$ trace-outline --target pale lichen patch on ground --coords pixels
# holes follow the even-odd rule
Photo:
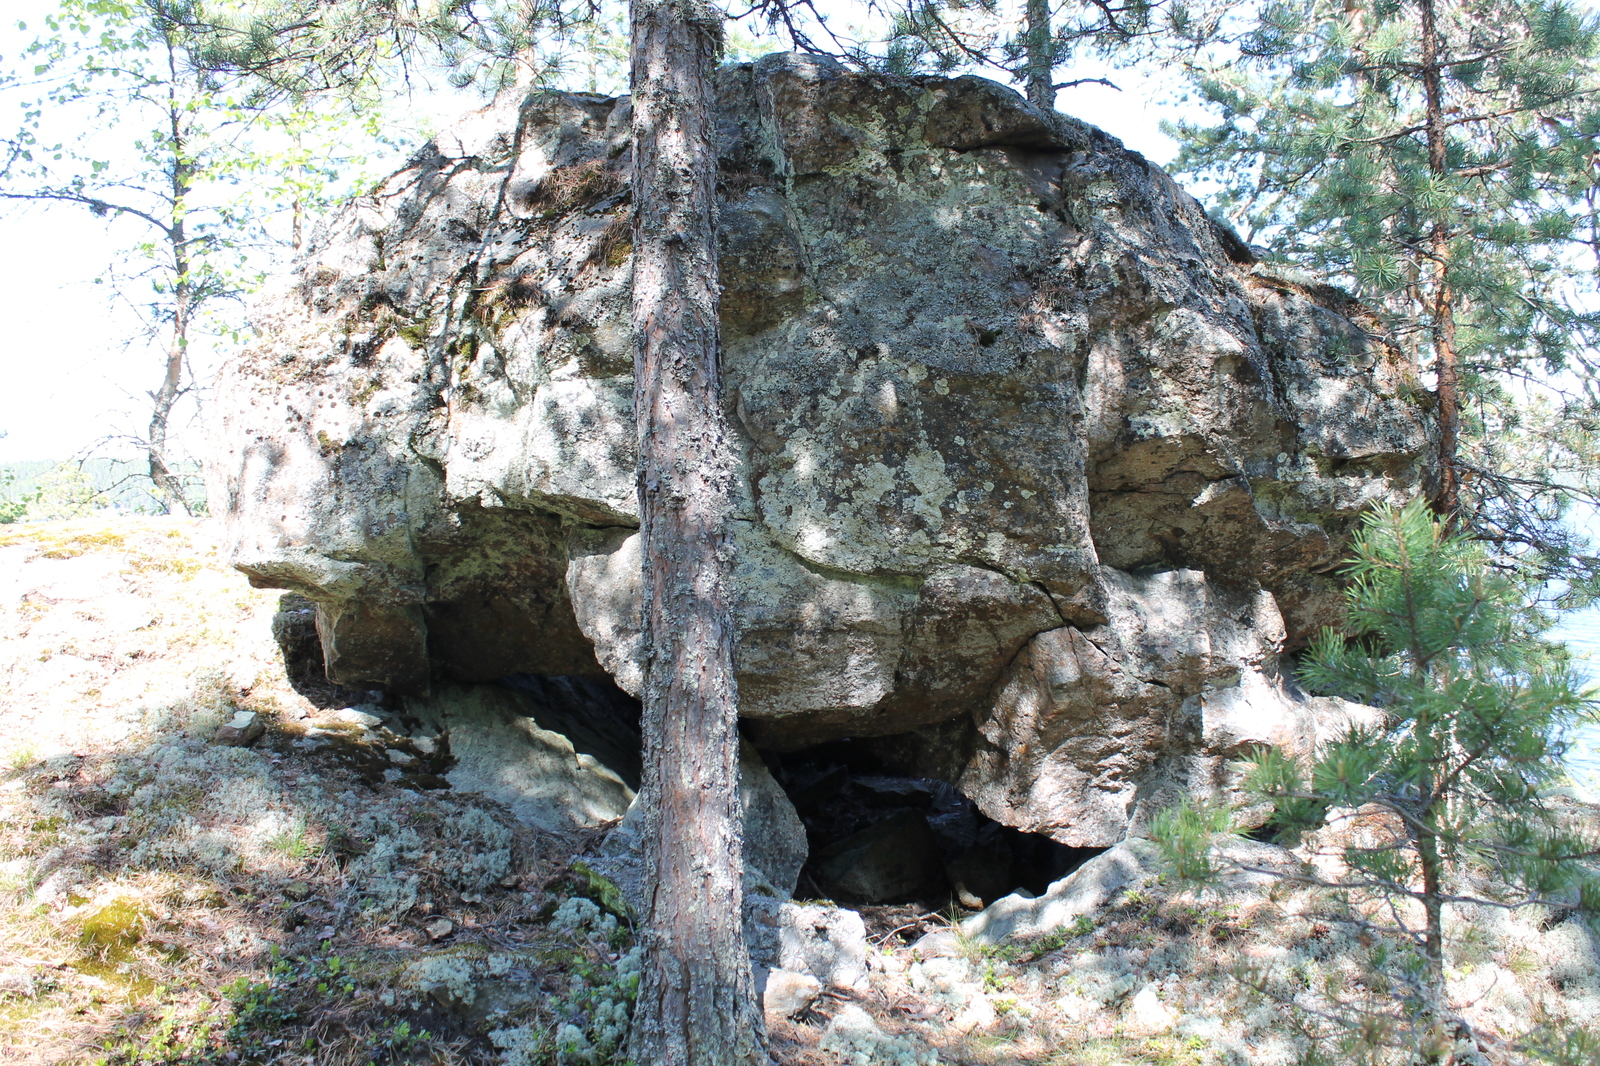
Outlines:
[[[0,663],[7,681],[0,708],[0,1063],[327,1063],[499,1061],[481,1017],[465,1017],[406,980],[407,965],[459,953],[519,961],[485,969],[479,997],[546,1045],[561,1021],[543,1004],[542,983],[566,985],[571,968],[596,949],[538,921],[549,884],[583,840],[530,832],[490,800],[448,791],[415,791],[369,771],[362,759],[387,762],[374,716],[350,706],[361,695],[292,683],[272,627],[281,594],[249,590],[240,576],[220,565],[204,523],[166,518],[113,518],[0,529]],[[268,722],[267,734],[249,748],[218,744],[217,729],[244,709]]]
[[[252,591],[218,563],[203,524],[173,519],[111,519],[0,530],[0,660],[7,679],[0,710],[0,1063],[225,1064],[492,1063],[504,1066],[594,1066],[617,1061],[637,955],[626,926],[582,898],[589,882],[566,871],[595,837],[532,831],[483,796],[410,786],[372,766],[407,742],[380,724],[381,698],[289,676],[271,628],[279,594]],[[1290,1065],[1335,1042],[1285,1003],[1317,1009],[1374,995],[1362,943],[1331,901],[1282,885],[1201,897],[1145,880],[1065,928],[991,947],[953,936],[942,951],[914,944],[948,920],[892,907],[867,914],[873,948],[865,987],[828,989],[799,1019],[772,1019],[773,1054],[782,1066],[976,1066],[1152,1063],[1167,1066]],[[1565,912],[1457,908],[1449,932],[1452,1003],[1485,1041],[1461,1060],[1476,1065],[1527,1061],[1514,1047],[1528,1033],[1592,1026],[1600,1010],[1595,930]],[[250,748],[216,744],[216,729],[243,709],[263,716],[269,731]],[[1572,804],[1569,814],[1600,830],[1595,811]]]

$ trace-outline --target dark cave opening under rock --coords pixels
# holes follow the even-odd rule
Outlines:
[[[828,899],[851,905],[916,905],[931,911],[980,908],[1016,891],[1037,895],[1104,849],[1071,847],[1003,825],[985,816],[954,784],[937,776],[961,765],[970,746],[967,723],[959,722],[898,736],[837,740],[792,752],[763,751],[762,756],[804,823],[809,851],[796,894],[799,898]],[[606,677],[524,674],[501,677],[489,687],[516,693],[514,711],[540,728],[564,736],[578,754],[590,756],[637,790],[642,752],[639,702]],[[377,713],[400,739],[429,733],[429,768],[437,776],[455,764],[449,728],[429,728],[408,711],[408,703],[381,692],[351,689],[326,681],[312,603],[292,594],[284,597],[274,628],[290,679],[320,708],[356,705]],[[370,769],[388,779],[395,775],[380,749],[373,748]],[[420,787],[451,787],[441,775]]]
[[[900,774],[880,758],[881,743],[841,740],[790,753],[765,753],[768,765],[790,796],[806,828],[810,851],[796,895],[855,904],[892,904],[917,902],[934,911],[956,906],[975,910],[1017,890],[1037,895],[1105,849],[1072,847],[1003,825],[985,816],[955,785],[941,779]]]

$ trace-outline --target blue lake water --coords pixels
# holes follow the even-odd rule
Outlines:
[[[1587,680],[1600,681],[1600,607],[1592,607],[1569,615],[1549,635],[1552,639],[1564,641],[1578,659],[1577,669]],[[1591,801],[1600,802],[1600,725],[1591,724],[1578,727],[1567,760],[1569,773],[1578,789]]]

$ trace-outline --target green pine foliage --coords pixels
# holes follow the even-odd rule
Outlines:
[[[1557,824],[1541,797],[1560,777],[1565,735],[1593,706],[1582,693],[1562,647],[1541,639],[1549,618],[1527,607],[1521,587],[1492,569],[1481,546],[1461,534],[1448,534],[1422,503],[1377,511],[1356,540],[1350,575],[1348,635],[1324,630],[1300,669],[1307,688],[1381,708],[1385,722],[1374,729],[1355,729],[1320,752],[1309,772],[1275,752],[1255,757],[1249,787],[1277,803],[1277,824],[1288,833],[1315,828],[1331,808],[1355,809],[1374,804],[1403,822],[1406,836],[1392,848],[1345,856],[1346,864],[1387,891],[1423,900],[1444,873],[1465,868],[1488,872],[1510,889],[1504,903],[1551,901],[1600,912],[1600,884],[1578,859],[1592,850]]]
[[[1493,568],[1483,547],[1463,534],[1451,534],[1421,502],[1372,513],[1354,543],[1347,634],[1325,630],[1302,664],[1300,679],[1309,689],[1377,707],[1382,720],[1323,746],[1308,767],[1272,749],[1249,758],[1245,787],[1253,801],[1271,801],[1279,838],[1292,841],[1325,825],[1344,826],[1359,817],[1385,830],[1347,837],[1338,857],[1343,874],[1306,878],[1349,903],[1349,920],[1400,949],[1381,959],[1390,995],[1377,1028],[1385,1042],[1410,1047],[1433,1059],[1459,1032],[1445,995],[1444,913],[1458,903],[1512,907],[1544,905],[1600,914],[1600,877],[1595,866],[1596,845],[1569,830],[1545,798],[1562,776],[1560,757],[1568,731],[1595,708],[1572,675],[1565,649],[1542,639],[1549,618],[1527,605],[1524,589]],[[1154,832],[1180,876],[1201,881],[1217,873],[1208,858],[1210,841],[1220,827],[1216,810],[1186,807],[1166,813]],[[1366,1024],[1375,1016],[1370,1005],[1350,1016]],[[1355,903],[1384,901],[1379,912],[1360,910]]]
[[[1442,437],[1432,494],[1439,511],[1458,514],[1503,556],[1593,582],[1597,562],[1570,533],[1569,508],[1600,493],[1600,396],[1594,386],[1594,345],[1600,334],[1594,276],[1600,253],[1595,161],[1600,135],[1600,26],[1594,15],[1558,0],[1284,0],[1264,4],[1256,17],[1195,18],[1187,23],[1205,42],[1189,61],[1202,98],[1219,118],[1170,127],[1184,145],[1176,167],[1197,179],[1219,209],[1274,264],[1287,264],[1343,285],[1380,312],[1391,338],[1437,375],[1434,411]]]
[[[459,88],[472,87],[489,96],[509,87],[557,86],[585,91],[624,92],[627,73],[626,5],[612,0],[235,0],[225,6],[214,0],[212,13],[201,28],[198,61],[206,70],[247,76],[262,95],[306,99],[340,97],[360,103],[407,85],[416,71],[432,71]]]
[[[1074,59],[1087,54],[1127,61],[1155,56],[1158,41],[1179,40],[1175,27],[1187,32],[1187,8],[1169,8],[1160,0],[1121,0],[1111,3],[1071,0],[1027,0],[1020,4],[1003,4],[995,0],[902,0],[877,7],[888,25],[882,49],[846,49],[847,57],[865,67],[898,74],[970,72],[1015,83],[1035,105],[1053,107],[1057,90],[1088,83],[1111,84],[1099,77],[1053,81],[1058,71],[1070,71]]]

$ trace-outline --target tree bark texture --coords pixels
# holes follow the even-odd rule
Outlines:
[[[1054,109],[1055,92],[1054,85],[1054,47],[1049,0],[1026,0],[1025,11],[1026,26],[1025,71],[1025,88],[1027,100],[1048,112]]]
[[[633,0],[632,7],[635,401],[647,660],[643,698],[644,780],[639,802],[645,805],[654,883],[644,928],[645,959],[628,1056],[640,1066],[760,1066],[766,1062],[765,1037],[742,927],[742,829],[738,787],[737,696],[733,672],[733,629],[728,592],[736,468],[721,396],[715,182],[717,165],[711,76],[721,44],[721,14],[700,0]]]
[[[1451,282],[1451,235],[1447,220],[1437,217],[1431,224],[1429,236],[1430,256],[1433,260],[1434,288],[1428,309],[1432,317],[1440,439],[1434,487],[1430,495],[1434,512],[1453,529],[1459,508],[1459,474],[1455,460],[1459,444],[1460,402],[1454,295]],[[1446,114],[1435,0],[1420,0],[1421,64],[1429,171],[1440,178],[1447,173]]]

